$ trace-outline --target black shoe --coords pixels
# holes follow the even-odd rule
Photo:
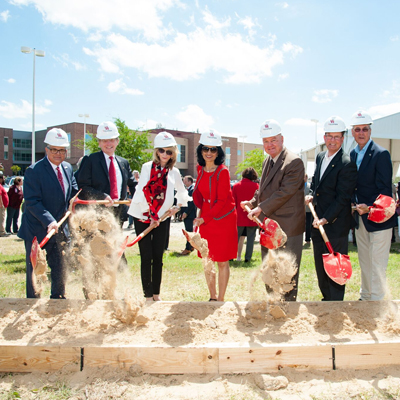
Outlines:
[[[251,260],[245,259],[244,262],[247,263]]]

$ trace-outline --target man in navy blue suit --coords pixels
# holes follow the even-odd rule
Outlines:
[[[358,170],[358,176],[355,194],[355,199],[359,216],[359,225],[356,231],[356,236],[361,274],[361,283],[360,300],[383,300],[386,290],[386,271],[391,243],[392,229],[397,223],[397,214],[384,223],[376,223],[367,219],[369,208],[380,194],[392,197],[392,164],[390,154],[387,150],[376,144],[371,138],[371,126],[373,122],[369,114],[361,110],[353,114],[351,122],[353,136],[358,145],[350,154],[352,160],[356,163]]]
[[[39,298],[41,293],[36,293],[32,281],[32,274],[33,270],[30,257],[32,242],[36,235],[39,244],[53,228],[57,231],[50,239],[44,247],[48,265],[51,270],[51,299],[65,299],[65,283],[66,277],[63,256],[63,251],[65,244],[69,243],[69,234],[68,223],[66,222],[58,228],[57,223],[65,214],[68,209],[70,199],[76,194],[78,190],[71,165],[65,161],[67,150],[69,143],[67,134],[61,129],[54,128],[47,132],[44,142],[48,145],[45,149],[47,156],[31,166],[26,170],[24,178],[24,187],[25,211],[22,217],[22,221],[18,236],[25,240],[26,258],[26,293],[28,298]]]

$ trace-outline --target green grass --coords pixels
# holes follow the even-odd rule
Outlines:
[[[162,300],[181,301],[206,301],[209,297],[201,261],[195,251],[188,256],[183,257],[178,254],[184,247],[184,238],[171,237],[170,242],[171,251],[167,251],[164,256],[163,279],[161,289]],[[237,301],[260,300],[265,299],[265,289],[259,275],[250,289],[251,277],[258,271],[261,264],[260,245],[256,243],[252,261],[248,263],[235,261],[230,262],[231,274],[225,299],[227,301]],[[0,255],[0,297],[6,297],[21,298],[25,297],[25,256],[22,242],[0,242],[1,247],[4,243],[14,246],[13,250]],[[298,301],[321,301],[321,295],[319,290],[315,271],[312,247],[304,246],[300,271]],[[142,296],[140,273],[140,259],[137,246],[127,249],[128,272],[119,274],[117,291],[117,298],[122,298],[127,290],[131,295]],[[392,245],[387,271],[388,291],[388,298],[395,299],[400,299],[400,252],[400,242]],[[354,275],[346,286],[345,300],[358,300],[360,284],[360,268],[358,262],[357,249],[350,243],[349,252]],[[67,298],[83,298],[80,271],[69,271],[68,277]],[[49,297],[49,283],[43,291],[43,297]]]

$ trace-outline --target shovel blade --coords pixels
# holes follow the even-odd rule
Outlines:
[[[323,262],[325,271],[330,278],[335,282],[340,285],[344,285],[351,277],[352,273],[352,269],[350,259],[348,255],[343,255],[339,253],[335,252],[333,253],[323,254]]]
[[[37,264],[38,252],[39,251],[38,246],[39,246],[38,243],[37,237],[35,236],[32,242],[31,252],[30,255],[30,259],[33,269],[35,269]]]
[[[118,259],[120,259],[125,251],[129,240],[129,236],[126,236],[126,237],[121,245],[120,249],[118,253]]]
[[[260,244],[265,247],[269,249],[276,249],[284,245],[287,240],[287,236],[280,226],[277,222],[269,218],[265,218],[263,224],[263,228],[260,233]]]

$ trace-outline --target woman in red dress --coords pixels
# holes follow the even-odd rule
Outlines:
[[[198,164],[197,169],[198,175],[193,195],[193,200],[196,206],[200,211],[200,216],[194,220],[194,225],[200,227],[200,236],[208,241],[209,258],[218,264],[218,294],[217,296],[215,278],[207,282],[210,293],[210,301],[223,301],[230,276],[229,260],[235,258],[237,253],[237,227],[235,203],[231,191],[229,170],[224,164],[225,154],[221,146],[222,142],[220,135],[210,132],[201,134],[200,143],[197,149],[197,156]]]

